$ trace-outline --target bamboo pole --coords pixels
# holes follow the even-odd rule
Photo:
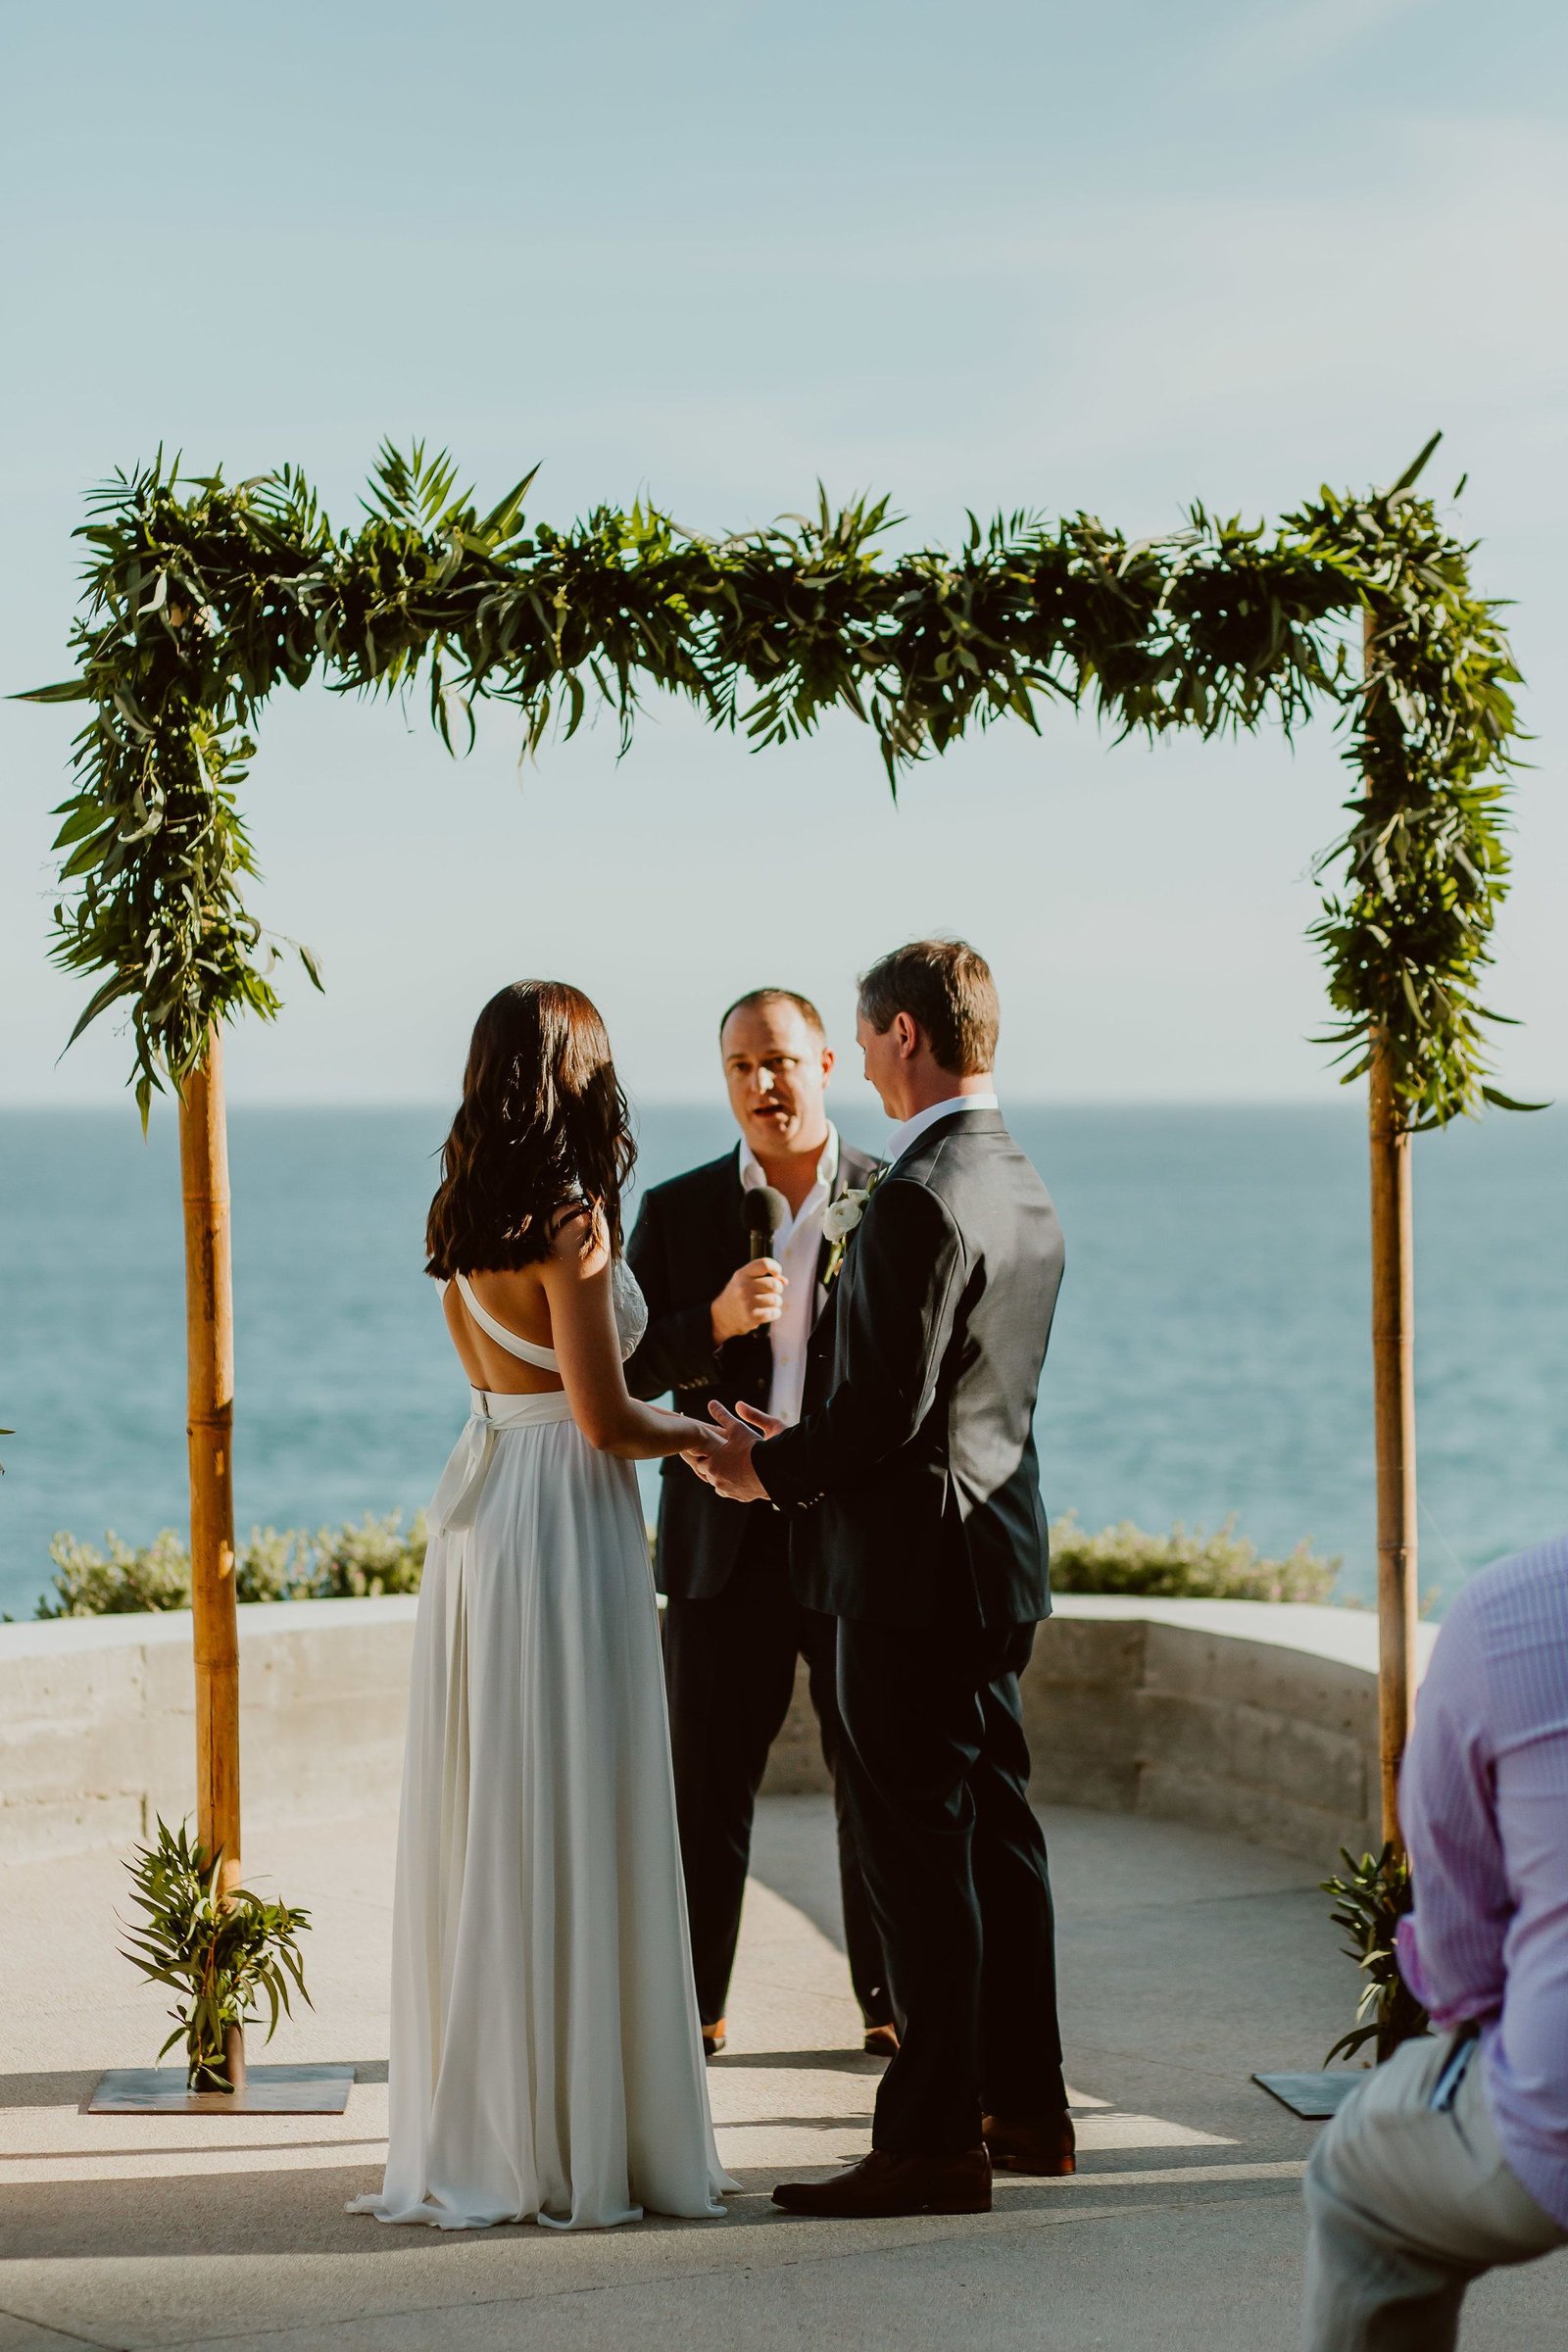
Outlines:
[[[1393,1091],[1391,1058],[1382,1043],[1376,1047],[1369,1087],[1369,1130],[1371,1172],[1372,1323],[1377,1470],[1380,1759],[1384,1838],[1400,1845],[1396,1801],[1398,1772],[1413,1718],[1417,1614],[1417,1496],[1413,1359],[1413,1236],[1410,1136],[1400,1117]]]
[[[208,1863],[221,1850],[220,1888],[225,1892],[240,1882],[239,1694],[231,1449],[233,1392],[233,1324],[230,1250],[230,1204],[220,1033],[211,1028],[205,1063],[187,1076],[180,1093],[179,1123],[185,1250],[189,1463],[196,1733],[198,1843]]]
[[[1393,1057],[1384,1037],[1374,1040],[1369,1088],[1372,1333],[1377,1486],[1379,1661],[1379,1736],[1382,1820],[1384,1838],[1402,1849],[1397,1811],[1397,1779],[1413,1717],[1417,1638],[1417,1470],[1414,1400],[1413,1217],[1411,1137],[1394,1087]],[[1369,677],[1373,666],[1373,617],[1364,619],[1364,672]]]

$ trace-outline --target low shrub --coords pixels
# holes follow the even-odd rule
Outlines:
[[[1056,1592],[1153,1597],[1233,1598],[1267,1602],[1329,1600],[1342,1562],[1315,1554],[1304,1541],[1283,1559],[1261,1558],[1253,1544],[1235,1534],[1233,1517],[1211,1533],[1178,1524],[1167,1535],[1155,1535],[1125,1521],[1088,1536],[1070,1511],[1052,1526],[1051,1582]]]
[[[242,1603],[331,1597],[370,1597],[418,1592],[427,1536],[422,1512],[405,1533],[399,1511],[312,1535],[302,1530],[254,1529],[236,1556],[236,1594]],[[58,1534],[49,1547],[55,1570],[51,1589],[38,1601],[35,1616],[45,1619],[180,1609],[190,1606],[189,1548],[173,1530],[166,1529],[144,1547],[130,1547],[109,1531],[104,1551],[68,1534]]]
[[[421,1511],[405,1534],[400,1511],[377,1517],[368,1512],[359,1524],[320,1530],[314,1538],[299,1530],[254,1529],[235,1565],[238,1597],[245,1601],[314,1598],[366,1597],[416,1593],[420,1584],[426,1544],[425,1520]]]
[[[1057,1592],[1154,1597],[1236,1598],[1264,1601],[1322,1601],[1331,1597],[1340,1562],[1316,1555],[1304,1542],[1283,1559],[1260,1557],[1254,1545],[1236,1535],[1230,1518],[1212,1533],[1178,1526],[1158,1536],[1126,1521],[1089,1536],[1070,1512],[1055,1522],[1052,1534],[1052,1584]],[[405,1533],[400,1511],[331,1530],[253,1528],[236,1560],[236,1596],[246,1602],[416,1593],[419,1586],[427,1535],[421,1512]],[[47,1618],[186,1608],[190,1597],[188,1548],[173,1530],[165,1530],[143,1548],[130,1547],[109,1532],[103,1551],[65,1533],[52,1542],[53,1590],[39,1600],[36,1615]]]
[[[419,1511],[406,1535],[401,1532],[401,1512],[394,1512],[379,1518],[368,1513],[358,1526],[346,1525],[335,1532],[322,1530],[317,1538],[309,1597],[371,1597],[418,1592],[426,1547],[425,1516]]]
[[[104,1552],[69,1534],[58,1534],[50,1544],[50,1558],[55,1563],[54,1597],[46,1593],[37,1604],[36,1615],[43,1618],[183,1609],[190,1604],[190,1565],[188,1549],[172,1529],[165,1529],[146,1546],[135,1548],[124,1544],[112,1531],[106,1532]]]

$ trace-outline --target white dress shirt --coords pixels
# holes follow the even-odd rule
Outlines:
[[[782,1313],[769,1327],[772,1366],[768,1413],[792,1426],[801,1418],[808,1342],[819,1304],[816,1272],[822,1238],[823,1217],[839,1168],[840,1137],[830,1123],[814,1184],[796,1214],[775,1232],[770,1254],[781,1263],[786,1279]],[[769,1181],[743,1140],[738,1152],[740,1180],[744,1189],[763,1188]]]
[[[890,1166],[924,1133],[938,1122],[959,1111],[998,1110],[1000,1105],[997,1094],[976,1092],[954,1097],[928,1106],[895,1127],[890,1137],[886,1157]]]

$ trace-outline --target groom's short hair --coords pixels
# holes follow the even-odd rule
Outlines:
[[[782,987],[768,986],[750,990],[729,1005],[722,1014],[719,1025],[720,1040],[730,1018],[738,1012],[760,1010],[772,1004],[787,1003],[794,1006],[807,1024],[825,1043],[826,1037],[825,1025],[815,1004],[807,997],[799,992]]]
[[[929,939],[910,943],[880,958],[859,980],[859,1008],[878,1036],[885,1033],[900,1010],[909,1015],[924,1030],[938,1065],[956,1075],[976,1075],[993,1069],[1000,1028],[1000,1004],[991,970],[979,953],[960,939]]]

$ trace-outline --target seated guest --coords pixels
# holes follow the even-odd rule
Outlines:
[[[830,1248],[822,1233],[827,1202],[870,1182],[878,1163],[842,1142],[827,1117],[823,1095],[835,1061],[815,1006],[795,992],[763,988],[742,998],[723,1015],[719,1037],[722,1068],[741,1143],[719,1157],[647,1193],[626,1251],[650,1308],[647,1334],[625,1369],[630,1394],[645,1400],[668,1391],[704,1419],[711,1398],[758,1405],[791,1425],[815,1403],[827,1357],[808,1358],[808,1338],[826,1305]],[[758,1787],[792,1699],[798,1656],[805,1659],[825,1760],[834,1779],[847,1955],[869,2052],[889,2056],[898,2044],[881,1945],[856,1850],[838,1772],[841,1737],[836,1691],[837,1620],[796,1601],[790,1580],[788,1517],[768,1504],[726,1502],[677,1457],[663,1466],[658,1531],[658,1577],[667,1598],[663,1642],[678,1821],[698,2001],[708,2054],[722,2049]],[[771,1187],[788,1212],[766,1256],[751,1257],[745,1196]]]
[[[1437,2352],[1455,2345],[1465,2286],[1490,2267],[1532,2260],[1568,2241],[1568,1537],[1485,1570],[1457,1597],[1443,1627],[1420,1696],[1400,1783],[1400,1817],[1412,1866],[1415,1911],[1399,1925],[1398,1959],[1406,1983],[1431,2013],[1435,2035],[1405,2043],[1349,2097],[1315,2148],[1305,2180],[1309,2222],[1305,2335],[1308,2352]]]

